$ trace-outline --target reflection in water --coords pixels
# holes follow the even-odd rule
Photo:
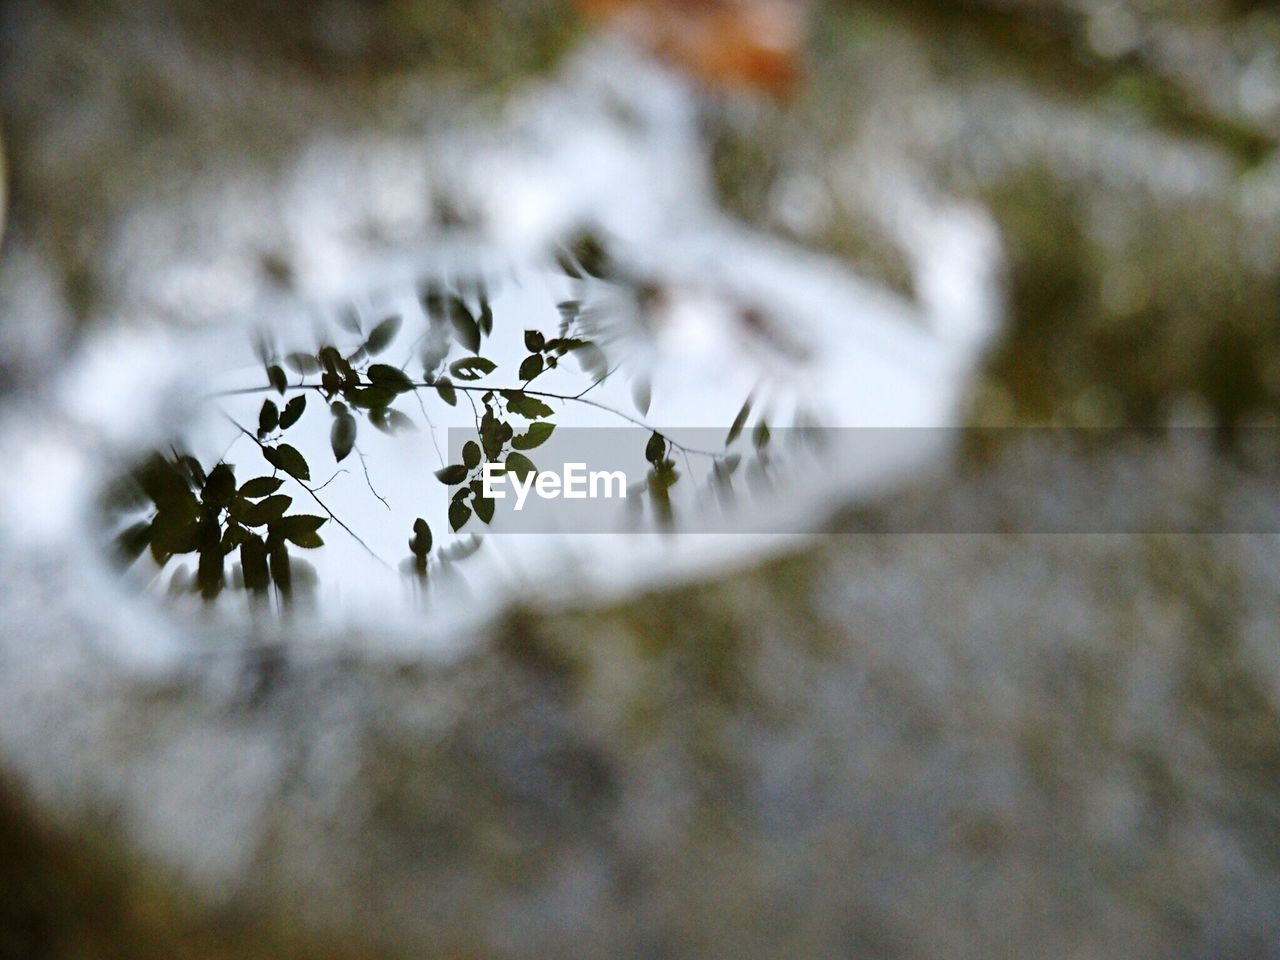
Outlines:
[[[457,583],[454,567],[478,553],[508,488],[518,514],[531,492],[560,491],[555,460],[542,472],[534,462],[560,427],[613,422],[626,428],[622,438],[644,462],[633,483],[619,470],[613,526],[594,516],[578,525],[579,532],[680,531],[680,512],[731,502],[739,469],[758,486],[767,485],[783,461],[769,444],[779,416],[806,421],[815,419],[761,369],[748,396],[705,382],[716,443],[714,450],[681,441],[679,428],[658,427],[645,418],[656,408],[679,414],[655,394],[647,340],[663,319],[664,290],[619,270],[596,237],[584,236],[557,253],[555,269],[495,279],[471,276],[423,281],[412,308],[376,314],[349,306],[313,329],[306,349],[286,348],[265,331],[253,337],[258,384],[210,390],[208,423],[223,449],[212,458],[191,452],[208,442],[179,437],[148,455],[112,486],[106,501],[117,558],[151,589],[212,603],[229,591],[255,610],[285,611],[352,582],[353,550],[388,578],[398,568],[418,598],[428,598],[437,581]],[[745,307],[736,313],[744,333],[762,350],[788,356],[757,311]],[[618,435],[601,430],[575,446],[584,461],[616,453]],[[627,407],[603,399],[622,380]],[[446,425],[454,442],[442,449],[437,432]],[[756,409],[760,396],[767,396],[773,412]],[[571,512],[561,534],[576,532]],[[325,550],[338,555],[313,565]]]

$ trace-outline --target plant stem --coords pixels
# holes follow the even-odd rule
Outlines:
[[[567,394],[511,387],[452,383],[455,390],[470,393],[497,392],[510,391],[536,397],[583,404],[603,411],[651,432],[661,432],[646,422],[615,408],[578,394]],[[665,438],[671,446],[685,453],[717,459],[724,455],[719,452],[709,451],[681,444],[664,434]],[[254,394],[274,391],[274,387],[269,385],[224,391],[210,395],[215,398]],[[302,383],[288,386],[287,390],[309,390],[322,391],[322,385]],[[435,389],[436,383],[412,382],[415,391],[422,389]]]
[[[328,516],[332,520],[359,544],[374,559],[390,571],[392,567],[369,547],[367,543],[331,511],[329,507],[319,498],[315,490],[299,478],[291,474],[287,474],[296,483],[303,488]],[[251,439],[264,453],[268,448],[257,437],[229,415],[223,412],[224,417],[230,422],[244,435]]]

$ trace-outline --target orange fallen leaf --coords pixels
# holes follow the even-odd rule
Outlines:
[[[579,8],[590,18],[618,30],[653,53],[713,87],[725,89],[751,89],[785,97],[793,88],[799,76],[799,56],[804,37],[805,0],[575,0]]]

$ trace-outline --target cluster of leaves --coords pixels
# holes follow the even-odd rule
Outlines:
[[[117,535],[116,544],[121,560],[130,564],[147,551],[161,568],[173,557],[196,554],[196,574],[188,581],[185,565],[175,576],[173,588],[198,592],[207,602],[215,599],[227,585],[225,566],[229,555],[239,552],[232,582],[255,595],[265,596],[273,586],[285,601],[293,594],[294,579],[289,544],[310,550],[324,545],[318,532],[328,518],[300,513],[288,514],[293,498],[278,492],[285,481],[279,476],[257,476],[237,485],[234,465],[219,461],[206,473],[195,457],[174,453],[171,458],[154,453],[129,474],[132,505],[148,514]],[[279,468],[294,475],[286,466]]]
[[[440,482],[454,489],[448,508],[448,527],[457,534],[475,517],[486,526],[494,521],[495,501],[483,495],[484,465],[495,464],[524,481],[538,470],[528,454],[548,441],[556,429],[548,399],[579,400],[583,395],[554,394],[532,388],[537,380],[572,355],[594,385],[609,375],[608,360],[584,321],[581,300],[557,303],[560,320],[554,337],[534,328],[523,331],[525,351],[516,383],[492,384],[498,365],[482,354],[495,322],[485,283],[467,279],[451,284],[427,282],[418,290],[427,329],[414,343],[411,359],[400,367],[378,359],[392,347],[404,325],[401,315],[386,316],[366,329],[353,309],[338,316],[338,326],[352,338],[343,346],[325,341],[312,352],[278,352],[258,342],[268,390],[280,396],[263,400],[252,438],[274,473],[236,484],[233,466],[220,462],[206,474],[192,456],[155,454],[133,472],[132,480],[150,514],[118,536],[119,552],[131,561],[147,550],[162,568],[172,557],[195,553],[198,558],[195,579],[182,585],[213,601],[227,585],[226,558],[239,551],[231,581],[258,596],[273,588],[286,599],[295,585],[288,545],[312,549],[323,544],[318,532],[326,517],[286,514],[292,499],[278,492],[287,476],[319,501],[307,457],[284,437],[308,411],[308,398],[319,397],[328,408],[330,449],[337,464],[356,450],[360,418],[390,436],[415,428],[412,419],[394,405],[404,395],[432,391],[446,404],[457,407],[461,393],[469,394],[476,419],[476,437],[462,446],[461,461],[435,472]],[[598,238],[583,233],[556,255],[563,272],[578,281],[635,287],[637,303],[649,296],[643,285],[625,277]],[[671,490],[681,478],[674,457],[687,449],[654,431],[644,451],[651,470],[635,492],[647,491],[658,521],[668,527],[674,521]],[[476,535],[439,547],[425,519],[414,522],[404,569],[424,581],[431,562],[449,563],[473,554],[481,542]],[[712,482],[722,494],[729,493],[742,456],[730,450],[748,425],[753,401],[748,397],[725,439],[725,453],[714,456]],[[769,428],[762,418],[750,434],[761,472],[767,457]],[[651,391],[646,376],[633,377],[632,397],[642,416],[648,412]],[[407,371],[415,359],[422,376],[418,381]]]

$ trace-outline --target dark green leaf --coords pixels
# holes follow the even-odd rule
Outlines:
[[[359,318],[356,310],[350,306],[339,311],[336,317],[336,321],[341,328],[351,333],[358,335],[362,332]]]
[[[770,439],[770,432],[766,423],[762,420],[755,427],[752,438],[754,446],[758,449],[762,449],[766,447]]]
[[[479,351],[481,340],[479,326],[464,302],[456,296],[449,296],[449,313],[454,335],[460,344],[466,349],[474,353]]]
[[[369,412],[369,420],[375,427],[384,432],[393,435],[405,430],[415,430],[416,426],[411,419],[402,412],[389,408],[378,408]]]
[[[574,349],[574,355],[583,369],[594,377],[600,377],[608,372],[608,361],[604,353],[596,344],[588,342],[582,346]]]
[[[522,482],[529,474],[536,473],[536,467],[527,457],[519,453],[512,453],[508,455],[505,463],[506,471],[518,477]]]
[[[303,352],[294,352],[287,355],[284,359],[285,364],[298,375],[311,375],[319,372],[321,368],[316,356]]]
[[[471,483],[472,499],[472,506],[477,517],[485,524],[490,524],[493,518],[496,504],[494,498],[487,498],[483,496],[483,485],[481,481],[477,480]]]
[[[115,537],[114,544],[118,556],[123,563],[130,564],[134,562],[148,546],[151,536],[151,523],[144,521],[140,521],[130,526]]]
[[[288,444],[281,444],[274,448],[266,448],[263,455],[269,463],[288,474],[298,479],[305,481],[310,479],[309,467],[305,459],[297,449]]]
[[[451,528],[455,532],[461,529],[470,518],[472,514],[471,508],[459,500],[456,500],[449,505],[448,516]]]
[[[323,542],[316,531],[326,522],[326,518],[313,515],[297,514],[281,518],[270,526],[272,534],[286,539],[301,547],[311,549],[322,546]]]
[[[399,393],[407,392],[414,389],[412,380],[400,369],[387,364],[371,364],[366,372],[370,381],[376,386],[393,390]]]
[[[259,477],[248,481],[240,487],[239,492],[240,496],[250,499],[255,499],[272,494],[283,484],[283,480],[277,477]]]
[[[399,330],[403,319],[397,315],[386,318],[375,326],[362,347],[371,355],[379,354],[389,346]]]
[[[285,372],[281,366],[277,365],[271,365],[267,371],[268,377],[271,385],[282,395],[286,392],[287,386],[287,378]]]
[[[468,470],[474,469],[479,465],[482,458],[482,452],[480,447],[475,441],[469,441],[464,444],[462,452],[463,461],[465,466]]]
[[[275,538],[268,541],[268,549],[271,577],[277,588],[281,597],[287,601],[292,596],[292,574],[287,546],[282,539]]]
[[[294,398],[287,403],[283,412],[280,418],[280,429],[287,429],[297,422],[305,410],[306,402],[306,397],[303,395]]]
[[[263,526],[274,522],[282,517],[285,511],[292,504],[292,498],[286,495],[277,494],[268,497],[250,506],[241,513],[240,519],[247,526],[252,527]]]
[[[665,454],[667,445],[665,440],[659,433],[655,432],[651,435],[645,449],[645,456],[646,460],[655,465],[661,462]]]
[[[161,510],[152,521],[150,541],[154,554],[179,554],[192,552],[198,548],[200,524],[198,519]]]
[[[458,360],[451,364],[449,369],[453,376],[460,380],[469,381],[477,380],[496,369],[496,364],[489,359],[477,356],[473,356]]]
[[[542,401],[521,391],[505,390],[501,394],[507,402],[507,407],[511,412],[530,419],[553,416],[554,410]]]
[[[518,450],[528,450],[536,448],[549,439],[555,428],[554,424],[546,422],[535,422],[530,425],[526,433],[511,440],[511,446]]]
[[[451,406],[456,406],[457,402],[457,393],[451,381],[446,377],[442,377],[436,383],[436,388],[442,400]]]
[[[642,416],[647,415],[651,404],[651,383],[648,376],[641,374],[632,380],[631,389],[633,402]]]
[[[751,412],[752,402],[753,398],[749,395],[735,418],[727,435],[725,445],[727,446],[733,443],[736,438],[740,435],[745,424]]]
[[[267,548],[264,540],[258,534],[251,534],[240,545],[240,559],[245,588],[256,593],[264,592],[269,587],[270,581]]]
[[[202,495],[202,501],[207,505],[218,508],[225,506],[230,500],[236,489],[234,473],[229,464],[219,463],[209,474],[203,486]]]
[[[188,455],[179,458],[179,461],[185,469],[189,477],[197,487],[203,487],[206,479],[205,474],[202,467],[196,459]]]
[[[341,462],[350,454],[355,444],[357,433],[357,424],[354,418],[345,411],[335,417],[331,427],[330,440],[331,446],[336,462]]]
[[[491,306],[485,293],[481,292],[479,296],[480,312],[477,322],[481,332],[485,336],[491,335],[493,327],[493,321],[494,317]]]
[[[519,369],[519,378],[524,381],[532,380],[542,372],[544,364],[543,356],[539,353],[532,353],[522,363]]]
[[[222,590],[224,583],[224,569],[220,527],[216,518],[210,516],[201,523],[197,580],[202,597],[207,601],[213,600]]]
[[[414,534],[409,543],[411,552],[417,557],[426,557],[430,552],[432,547],[433,539],[429,525],[421,518],[417,518],[413,528]]]
[[[469,557],[478,551],[483,541],[480,536],[473,534],[467,538],[454,542],[441,551],[441,558],[447,562],[458,562]]]
[[[575,236],[570,242],[570,253],[585,272],[596,278],[605,279],[609,275],[610,259],[608,252],[601,239],[595,233],[584,231]]]
[[[366,409],[372,409],[386,406],[394,400],[397,394],[394,390],[383,386],[372,386],[355,390],[349,395],[349,399],[353,406]]]
[[[572,257],[566,251],[558,250],[555,255],[557,264],[564,273],[574,279],[582,279],[582,275],[574,262]]]
[[[269,399],[264,401],[259,413],[258,430],[258,436],[262,438],[274,431],[279,423],[279,411],[275,403]]]
[[[541,351],[545,344],[545,338],[543,332],[533,329],[524,331],[524,344],[529,351],[534,352]]]
[[[455,485],[465,482],[469,472],[467,466],[460,464],[455,464],[443,468],[435,472],[435,476],[443,483],[447,485]]]

